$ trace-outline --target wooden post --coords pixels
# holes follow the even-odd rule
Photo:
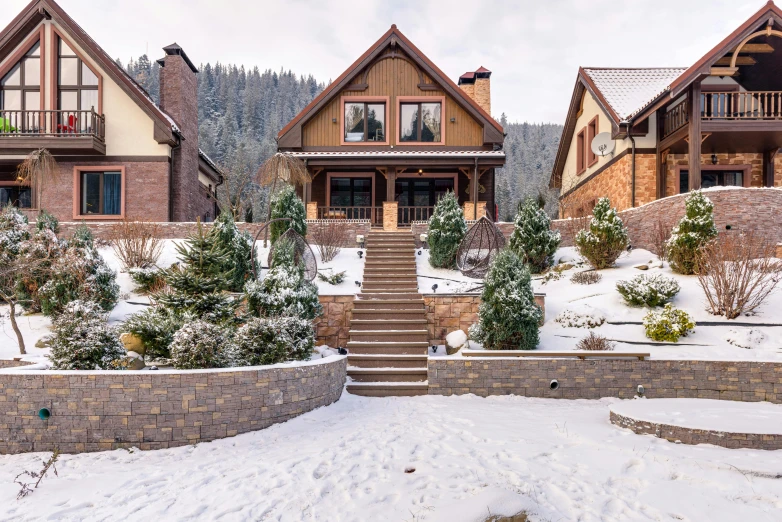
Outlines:
[[[473,203],[473,214],[472,219],[477,221],[478,215],[478,208],[479,186],[479,177],[478,164],[476,160],[470,187],[470,196]]]
[[[692,84],[688,94],[689,128],[689,191],[701,189],[701,100],[701,86],[699,81]]]
[[[660,144],[664,130],[664,120],[665,108],[656,111],[657,129],[656,166],[657,193],[656,197],[659,199],[666,197],[667,175],[667,166],[663,162],[662,152],[660,148]]]
[[[386,201],[391,202],[395,201],[395,193],[396,171],[396,167],[387,167],[387,186]]]

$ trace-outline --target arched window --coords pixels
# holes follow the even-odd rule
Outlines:
[[[0,132],[36,132],[40,124],[40,113],[31,111],[41,111],[41,65],[40,42],[36,42],[11,70],[0,80]]]
[[[86,111],[99,111],[99,79],[89,67],[62,38],[58,38],[58,110],[62,111],[60,125],[65,132],[84,133],[93,132],[89,127],[92,123],[92,119]]]

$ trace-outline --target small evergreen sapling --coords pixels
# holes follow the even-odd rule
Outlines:
[[[467,232],[467,227],[463,211],[460,207],[455,192],[449,191],[439,199],[434,209],[432,216],[429,221],[428,237],[429,249],[429,263],[435,268],[453,268],[456,264],[456,255],[459,247]]]
[[[682,336],[686,336],[695,329],[696,324],[689,314],[682,310],[675,308],[672,304],[668,303],[661,311],[651,311],[643,318],[643,325],[645,330],[646,336],[655,341],[677,343]]]
[[[126,353],[116,330],[107,324],[107,314],[94,302],[74,300],[68,303],[62,312],[53,322],[53,337],[49,357],[55,370],[82,370],[113,369],[122,368],[121,363]]]
[[[279,317],[275,318],[254,318],[238,329],[231,343],[231,356],[235,366],[252,366],[274,364],[294,360],[306,360],[310,355],[314,347],[315,333],[311,322],[297,317]]]
[[[685,215],[673,229],[670,239],[666,242],[667,254],[672,269],[678,273],[690,275],[698,272],[698,263],[701,250],[710,240],[718,235],[713,216],[713,203],[699,191],[695,191],[685,198]]]
[[[551,230],[551,220],[535,199],[527,198],[520,206],[514,222],[514,230],[510,238],[509,246],[529,267],[532,273],[541,273],[553,265],[555,254],[561,240],[560,232]]]
[[[479,309],[479,323],[470,328],[470,337],[483,344],[485,348],[495,350],[534,350],[539,342],[539,322],[542,316],[541,308],[535,303],[529,270],[517,255],[508,249],[504,249],[495,258],[486,277],[481,303]]]
[[[609,198],[600,198],[593,211],[593,216],[587,229],[582,229],[576,234],[575,242],[579,252],[595,269],[602,269],[611,267],[628,245],[628,237],[627,230],[617,213],[616,209],[611,207]]]
[[[658,274],[651,276],[641,274],[628,281],[620,281],[615,285],[618,291],[629,305],[638,306],[659,307],[671,301],[680,290],[680,285],[673,279]]]
[[[143,311],[132,315],[122,326],[122,331],[134,334],[142,341],[145,349],[145,357],[156,359],[160,358],[167,359],[171,357],[170,346],[176,333],[185,323],[194,321],[196,317],[186,314],[181,314],[174,310],[161,306],[156,305],[147,308]]]
[[[172,363],[176,369],[201,369],[222,367],[228,364],[226,349],[227,343],[227,338],[223,329],[215,324],[200,320],[196,320],[185,324],[174,336],[170,349]]]
[[[289,222],[285,221],[272,223],[270,226],[272,244],[276,243],[277,239],[286,231],[291,227],[304,238],[307,234],[306,213],[306,209],[303,203],[296,194],[295,190],[291,185],[286,185],[281,191],[273,196],[271,203],[271,219],[284,218],[291,218]]]
[[[222,212],[213,224],[210,234],[215,236],[215,241],[218,247],[227,250],[227,262],[220,270],[227,275],[228,280],[227,289],[233,292],[241,292],[246,282],[252,277],[253,271],[251,263],[253,239],[248,232],[240,232],[230,212]]]

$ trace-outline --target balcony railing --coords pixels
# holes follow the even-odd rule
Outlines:
[[[105,116],[97,114],[94,110],[78,111],[48,110],[31,110],[27,111],[11,110],[0,110],[0,138],[13,137],[78,137],[91,136],[103,141],[105,140]]]
[[[682,102],[667,110],[664,116],[663,127],[663,138],[668,136],[684,126],[688,123],[688,103],[686,99]]]
[[[428,221],[434,211],[434,206],[398,206],[398,224],[409,224],[415,221]]]
[[[335,206],[331,207],[318,207],[318,219],[356,220],[368,220],[373,224],[382,224],[383,211],[382,207],[344,207]]]

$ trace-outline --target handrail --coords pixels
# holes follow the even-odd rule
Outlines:
[[[93,136],[103,141],[105,140],[105,116],[98,114],[93,110],[74,111],[62,110],[0,110],[0,137],[16,136],[61,137]]]
[[[416,221],[428,221],[434,211],[435,206],[398,206],[398,224],[409,224]]]
[[[382,207],[362,206],[330,206],[326,207],[318,207],[317,212],[317,219],[355,220],[368,220],[374,223],[382,223]]]
[[[704,91],[702,94],[703,106],[701,110],[702,119],[707,120],[723,119],[730,120],[759,120],[782,119],[782,91],[751,91],[717,92]]]
[[[689,120],[688,102],[685,99],[684,101],[667,110],[664,115],[663,128],[663,138],[667,137],[687,124]]]

